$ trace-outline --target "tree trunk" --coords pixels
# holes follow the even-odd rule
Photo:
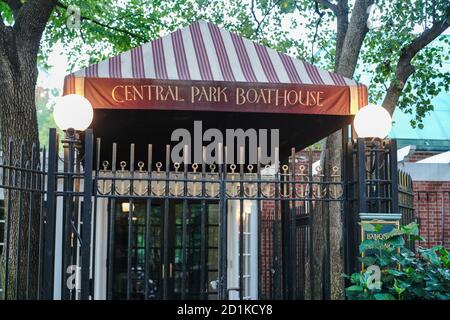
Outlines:
[[[313,226],[313,245],[314,254],[329,255],[329,259],[313,257],[314,270],[322,270],[322,279],[317,275],[314,280],[314,296],[318,299],[322,298],[315,293],[323,291],[328,280],[330,293],[323,293],[323,297],[328,295],[332,299],[344,299],[344,282],[342,278],[342,273],[344,266],[343,239],[343,220],[340,202],[330,202],[328,206],[322,205],[321,212],[317,212],[313,223],[320,225]],[[374,0],[356,0],[351,14],[350,21],[348,21],[348,1],[341,0],[334,10],[337,18],[337,41],[335,65],[335,72],[345,77],[352,78],[355,70],[362,45],[367,31],[368,7],[373,4]],[[321,163],[327,181],[332,181],[331,176],[333,166],[341,167],[342,145],[342,131],[338,131],[327,137],[324,150],[328,153],[328,157]],[[326,158],[322,156],[322,160]]]
[[[337,201],[328,202],[328,210],[327,215],[329,230],[329,244],[328,242],[330,258],[329,260],[330,282],[330,298],[333,300],[341,300],[345,298],[344,291],[344,282],[342,276],[344,269],[343,231],[344,229],[342,213],[342,203]],[[341,129],[327,138],[327,151],[328,155],[325,167],[325,174],[329,182],[334,180],[333,174],[335,173],[340,174],[340,179],[342,179],[342,134]],[[333,169],[337,167],[337,171]],[[334,191],[332,185],[331,189]]]
[[[16,39],[14,28],[6,27],[0,34],[0,102],[1,110],[0,114],[1,142],[3,153],[3,161],[11,166],[25,167],[26,166],[35,168],[39,159],[39,146],[37,120],[35,105],[35,89],[37,77],[36,55],[33,48],[19,47],[22,43]],[[9,255],[4,251],[2,258],[2,268],[7,262],[9,277],[5,279],[5,270],[2,270],[2,288],[5,284],[4,280],[8,281],[8,288],[7,299],[23,299],[27,297],[26,289],[28,279],[31,290],[27,298],[36,298],[38,265],[39,241],[39,206],[37,206],[36,195],[32,195],[28,192],[21,192],[17,190],[6,190],[5,195],[5,226],[9,226],[9,240],[5,229],[5,244],[8,240],[9,250]],[[4,170],[7,183],[22,184],[31,183],[31,176],[20,171]],[[32,217],[31,224],[31,245],[28,249],[28,228],[30,215]],[[35,151],[35,163],[30,163],[33,147]],[[30,253],[30,262],[28,267],[28,255]],[[30,272],[30,279],[27,278]]]

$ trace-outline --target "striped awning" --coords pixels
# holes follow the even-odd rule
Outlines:
[[[66,76],[64,87],[64,94],[76,93],[83,95],[90,100],[95,109],[137,109],[215,111],[343,115],[354,115],[358,109],[367,104],[367,88],[351,79],[323,70],[222,29],[210,23],[200,21],[160,38]]]

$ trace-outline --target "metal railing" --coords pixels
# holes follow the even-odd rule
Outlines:
[[[94,140],[91,129],[82,136],[68,135],[63,139],[64,157],[58,156],[59,138],[55,129],[50,129],[48,158],[45,153],[40,159],[48,159],[48,168],[44,160],[38,161],[37,153],[30,154],[30,161],[8,159],[0,163],[1,189],[5,191],[6,211],[6,227],[2,266],[7,280],[3,288],[4,298],[75,299],[227,299],[231,294],[240,299],[308,299],[313,297],[312,281],[318,276],[313,258],[316,243],[310,229],[317,212],[324,212],[324,234],[329,234],[328,207],[337,203],[332,214],[343,214],[345,230],[345,252],[347,269],[356,255],[353,249],[356,224],[353,214],[367,208],[392,212],[398,209],[396,167],[392,164],[395,145],[375,145],[367,150],[361,142],[351,144],[341,157],[342,166],[334,166],[323,171],[315,162],[312,153],[307,151],[302,159],[297,158],[298,150],[292,149],[277,165],[222,163],[175,163],[171,161],[171,147],[166,146],[164,155],[153,152],[153,145],[149,144],[138,150],[134,144],[119,147],[129,149],[128,156],[118,155],[118,143],[103,147],[100,139]],[[329,256],[321,270],[325,290],[329,290]],[[18,228],[37,221],[38,229]],[[19,277],[14,277],[10,270],[19,270]],[[14,213],[22,212],[15,221]]]

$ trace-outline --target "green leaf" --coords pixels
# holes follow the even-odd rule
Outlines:
[[[416,222],[412,222],[407,225],[401,227],[401,229],[405,234],[410,235],[418,236],[419,234],[419,226]]]
[[[388,272],[388,273],[395,276],[400,277],[398,276],[403,276],[405,273],[395,269],[390,269],[386,271]]]
[[[371,223],[361,223],[361,225],[364,231],[371,232],[376,232],[376,225],[375,225]]]
[[[385,240],[385,243],[396,248],[404,245],[405,243],[405,241],[403,237],[401,236],[394,236]]]
[[[351,286],[345,289],[346,291],[355,292],[362,292],[364,290],[363,287],[355,285],[354,285],[352,286]]]
[[[434,265],[440,265],[441,260],[440,259],[436,251],[443,247],[439,246],[435,246],[435,247],[428,249],[419,250],[420,254],[421,252],[422,257],[429,261]]]
[[[392,295],[388,293],[378,293],[374,294],[375,299],[378,300],[395,300],[395,297]]]
[[[361,253],[362,253],[368,249],[376,248],[377,246],[377,241],[376,241],[372,239],[370,239],[362,241],[359,247],[360,254]]]
[[[390,238],[399,236],[403,236],[404,235],[404,231],[400,229],[394,229],[389,232],[388,232],[385,234],[386,238]]]
[[[365,256],[361,259],[361,263],[362,261],[366,266],[370,266],[371,265],[376,264],[377,258],[372,256]]]
[[[352,283],[356,284],[360,284],[363,280],[363,275],[359,273],[353,273],[350,278]]]

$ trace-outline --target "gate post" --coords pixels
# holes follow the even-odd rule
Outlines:
[[[357,138],[357,163],[358,169],[357,167],[358,173],[358,206],[359,212],[367,212],[366,186],[366,166],[365,147],[365,143],[364,138]]]
[[[391,207],[392,212],[396,213],[400,212],[399,205],[399,199],[398,192],[399,194],[398,181],[398,174],[397,151],[397,142],[394,138],[389,141],[389,162],[391,185],[391,195],[392,200]]]
[[[44,246],[44,253],[43,257],[44,261],[43,266],[43,276],[42,291],[40,297],[46,300],[53,300],[54,278],[55,241],[56,200],[56,176],[57,168],[59,143],[58,145],[59,138],[55,128],[51,128],[49,131],[49,141],[48,164],[47,193],[47,203],[45,217]]]
[[[93,134],[92,129],[85,130],[84,159],[84,172],[83,205],[82,220],[83,224],[82,235],[82,241],[81,256],[82,260],[81,269],[81,300],[88,300],[90,295],[90,273],[91,251],[91,223],[93,184],[92,174],[93,168]]]

